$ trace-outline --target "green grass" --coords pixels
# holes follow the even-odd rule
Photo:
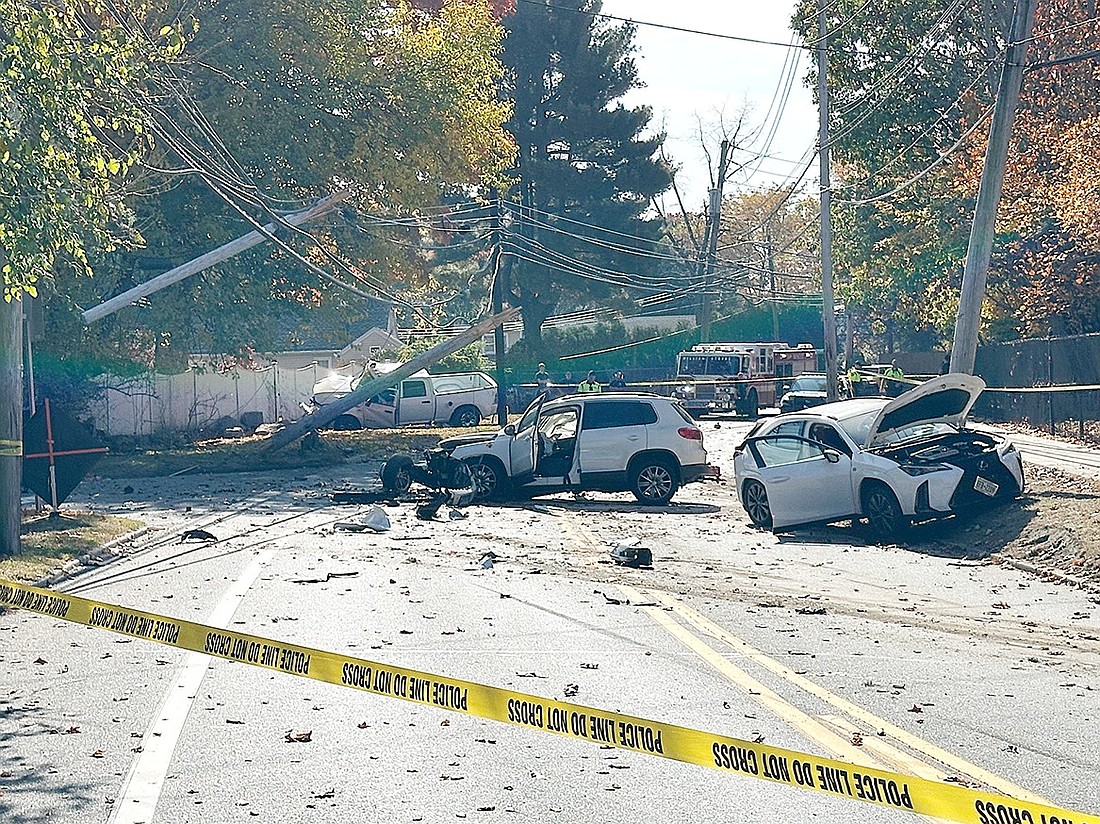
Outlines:
[[[35,581],[58,569],[71,559],[85,554],[114,539],[140,528],[143,523],[132,519],[81,512],[66,512],[60,517],[51,519],[44,515],[25,520],[21,528],[22,554],[16,557],[0,559],[0,578],[22,581]]]
[[[376,429],[351,432],[322,432],[317,449],[308,449],[302,440],[274,452],[267,451],[269,439],[265,437],[209,440],[180,448],[150,449],[108,454],[96,464],[94,471],[99,476],[111,478],[161,477],[176,474],[204,474],[297,469],[385,459],[398,452],[418,453],[437,444],[441,438],[473,431],[468,429],[434,428],[404,429]]]

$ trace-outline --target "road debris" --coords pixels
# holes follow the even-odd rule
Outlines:
[[[288,730],[284,736],[284,740],[288,743],[309,743],[312,739],[312,730],[299,732],[295,732],[292,730]]]
[[[208,542],[218,540],[215,535],[205,530],[196,528],[187,530],[182,533],[179,543],[183,543],[192,540]]]
[[[612,560],[617,564],[634,568],[652,567],[652,553],[650,549],[640,546],[637,538],[633,540],[619,544],[610,553]]]

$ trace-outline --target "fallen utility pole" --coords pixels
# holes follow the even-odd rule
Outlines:
[[[346,189],[328,196],[307,209],[287,215],[278,221],[266,224],[263,229],[251,232],[147,281],[83,312],[82,317],[86,324],[92,323],[160,290],[232,257],[269,239],[270,235],[286,224],[297,226],[326,214],[335,205],[350,196],[350,189]]]
[[[513,307],[480,322],[461,333],[438,344],[397,369],[383,376],[361,384],[351,393],[292,423],[275,434],[266,450],[270,452],[281,448],[334,420],[340,415],[388,388],[392,387],[421,369],[432,365],[448,355],[476,341],[500,325],[519,316],[520,307]]]
[[[1009,142],[1022,82],[1023,64],[1036,13],[1036,0],[1017,0],[1011,33],[999,84],[965,262],[950,362],[950,371],[973,374],[975,362],[982,304],[985,293],[993,241],[996,215],[1001,196]]]

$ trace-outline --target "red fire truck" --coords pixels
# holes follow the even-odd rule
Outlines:
[[[817,371],[818,355],[812,344],[799,344],[796,348],[780,342],[699,343],[677,356],[677,388],[674,394],[694,417],[698,417],[709,413],[736,412],[755,420],[761,407],[775,407],[779,379],[789,378],[805,372]]]

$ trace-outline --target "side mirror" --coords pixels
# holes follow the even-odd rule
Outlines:
[[[840,454],[837,450],[830,449],[823,450],[823,454],[827,461],[834,464],[839,462],[840,458]]]
[[[509,436],[514,436],[516,432],[515,426],[512,424],[507,424],[504,428],[503,433]]]

